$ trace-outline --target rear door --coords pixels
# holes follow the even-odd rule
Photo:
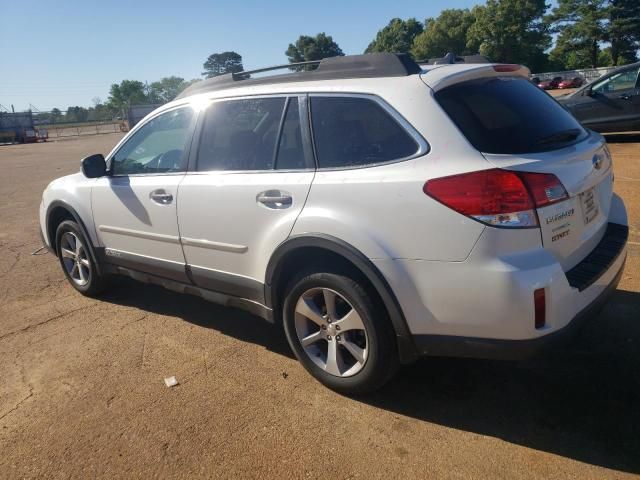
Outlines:
[[[179,188],[178,218],[184,253],[194,281],[198,286],[223,293],[262,302],[264,301],[264,275],[268,261],[275,248],[289,236],[294,223],[306,200],[315,171],[308,140],[309,132],[305,107],[306,96],[270,96],[217,101],[211,104],[203,114],[202,128],[194,143],[196,160],[193,168],[185,177]]]
[[[566,271],[581,261],[597,244],[605,233],[612,194],[612,171],[609,153],[600,134],[587,131],[565,110],[546,94],[533,86],[526,79],[513,78],[487,78],[459,83],[435,93],[436,98],[467,138],[494,166],[510,170],[554,174],[561,182],[570,198],[539,209],[538,214],[543,246],[553,253]],[[560,198],[563,192],[546,191],[547,199]]]

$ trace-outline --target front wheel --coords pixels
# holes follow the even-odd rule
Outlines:
[[[302,275],[291,283],[284,302],[283,313],[284,326],[288,341],[297,358],[314,377],[330,388],[345,394],[364,394],[377,389],[389,380],[398,368],[398,359],[393,330],[385,310],[359,281],[346,274],[314,272]]]
[[[68,220],[61,223],[58,227],[56,233],[56,238],[57,254],[63,271],[69,282],[76,290],[85,295],[92,296],[99,294],[106,288],[108,282],[108,278],[99,274],[95,265],[92,259],[91,246],[76,222]]]

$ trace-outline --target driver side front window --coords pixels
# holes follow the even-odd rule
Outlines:
[[[116,152],[111,161],[111,170],[113,175],[153,174],[184,171],[186,167],[186,159],[184,153],[187,142],[191,137],[191,128],[194,115],[193,111],[189,106],[164,113],[152,119],[143,126]]]
[[[636,88],[636,83],[638,78],[639,68],[636,68],[618,73],[603,81],[594,85],[593,90],[599,93],[608,93],[632,89]]]

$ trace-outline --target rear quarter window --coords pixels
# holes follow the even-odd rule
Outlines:
[[[447,114],[473,146],[481,152],[497,154],[521,154],[552,150],[581,140],[588,135],[575,118],[546,93],[523,78],[505,77],[493,77],[458,83],[437,92],[435,98]]]
[[[418,152],[419,146],[407,131],[377,102],[371,99],[359,97],[319,96],[311,98],[311,117],[318,164],[319,168],[337,168],[362,166],[399,160],[410,157]]]

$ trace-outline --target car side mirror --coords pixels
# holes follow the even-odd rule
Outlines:
[[[591,97],[593,97],[596,93],[593,89],[589,88],[590,89],[585,90],[585,95]]]
[[[102,154],[95,154],[84,158],[81,162],[81,168],[84,175],[88,178],[96,178],[101,177],[105,175],[107,170],[105,158]]]

